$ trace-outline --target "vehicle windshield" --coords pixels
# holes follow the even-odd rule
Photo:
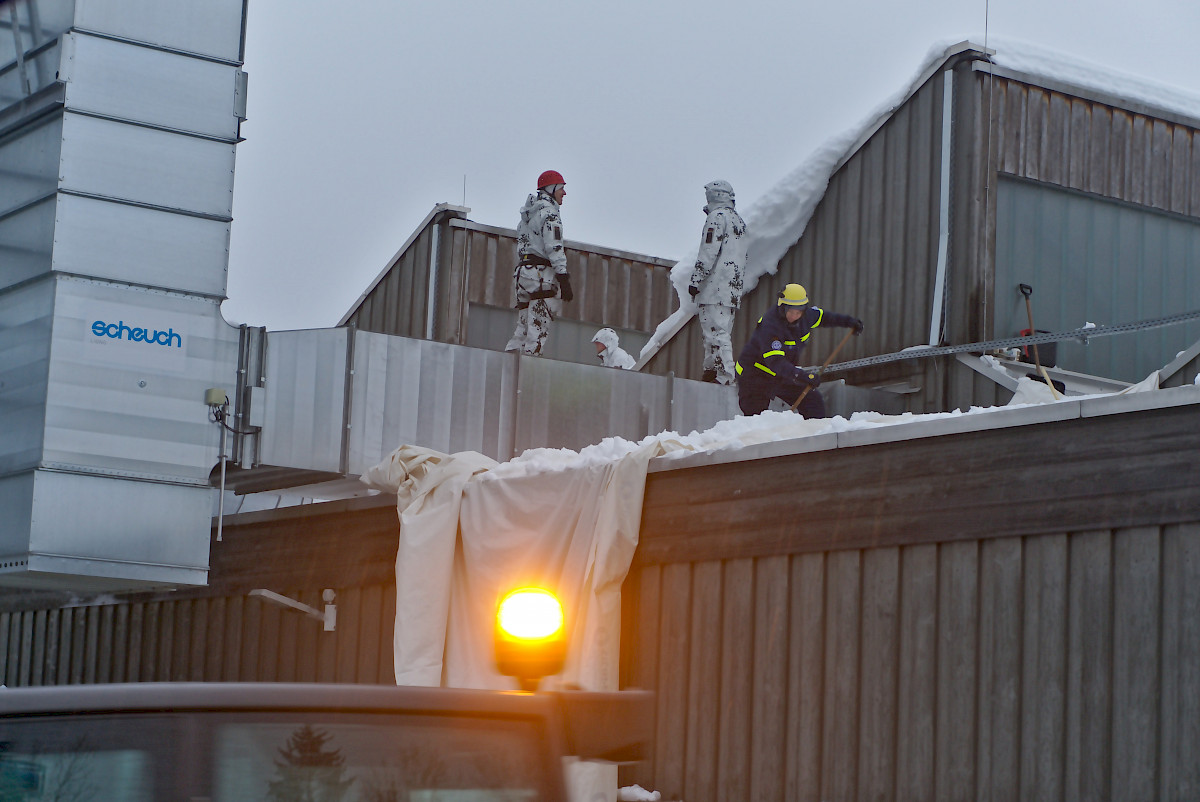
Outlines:
[[[65,717],[50,719],[0,722],[0,800],[52,800],[78,802],[117,800],[134,802],[200,796],[219,802],[493,802],[527,802],[549,798],[548,768],[540,747],[541,730],[531,721],[456,716],[378,715],[292,713],[264,715],[207,713],[193,715]]]

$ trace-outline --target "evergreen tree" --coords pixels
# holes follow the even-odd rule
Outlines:
[[[274,760],[278,779],[269,781],[268,799],[277,802],[340,802],[354,782],[353,778],[345,779],[345,760],[339,749],[325,749],[332,736],[305,723],[290,736],[287,746],[278,750],[280,757]]]

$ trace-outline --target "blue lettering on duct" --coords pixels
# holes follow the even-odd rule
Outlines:
[[[140,342],[178,348],[182,348],[182,337],[180,333],[174,332],[173,327],[163,330],[128,326],[122,320],[115,323],[106,323],[100,320],[95,320],[90,328],[94,336],[128,340],[132,342]]]

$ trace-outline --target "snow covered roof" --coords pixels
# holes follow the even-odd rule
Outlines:
[[[751,460],[930,437],[1188,405],[1200,405],[1200,383],[1159,390],[1157,371],[1145,380],[1120,392],[1053,399],[1045,385],[1024,377],[1010,404],[1002,407],[975,407],[965,412],[890,415],[868,412],[854,413],[849,419],[838,417],[808,420],[794,413],[769,411],[753,416],[739,416],[720,422],[706,431],[683,435],[670,431],[650,436],[637,443],[614,436],[580,450],[540,448],[530,449],[491,470],[492,478],[507,478],[595,466],[615,461],[653,442],[659,455],[649,461],[649,472]]]
[[[966,41],[951,44],[944,40],[933,45],[921,67],[905,85],[883,101],[857,125],[828,140],[761,197],[742,210],[748,228],[749,256],[745,278],[745,294],[753,291],[762,275],[774,275],[783,256],[800,238],[833,176],[929,78],[952,60],[973,53],[979,60],[979,69],[1070,94],[1086,97],[1122,108],[1200,128],[1200,97],[1118,72],[1099,65],[1012,40],[991,40],[986,47]],[[679,261],[671,270],[671,281],[681,302],[678,309],[661,323],[639,354],[636,369],[640,369],[696,315],[697,307],[686,290],[696,258],[692,256]]]

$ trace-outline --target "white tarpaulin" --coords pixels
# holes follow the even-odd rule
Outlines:
[[[404,445],[364,477],[372,487],[398,493],[400,536],[397,558],[397,616],[395,632],[395,670],[398,684],[501,689],[516,688],[515,680],[500,676],[493,668],[492,638],[496,604],[503,592],[525,585],[547,587],[561,598],[569,629],[567,663],[556,683],[591,690],[618,689],[620,588],[636,549],[647,463],[663,450],[657,441],[647,441],[612,459],[564,459],[555,465],[554,452],[545,452],[533,471],[519,460],[501,465],[473,451],[450,455]]]

